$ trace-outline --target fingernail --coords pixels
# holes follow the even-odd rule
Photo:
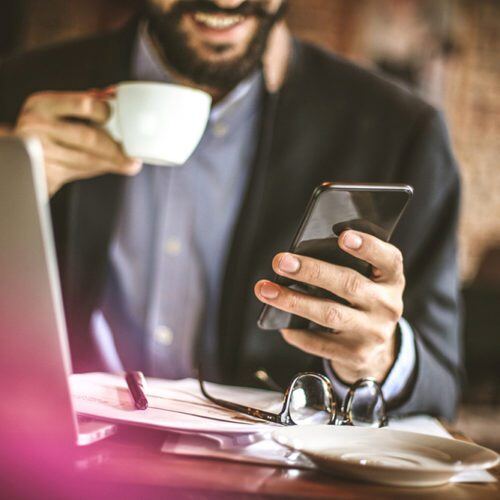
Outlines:
[[[300,268],[300,260],[295,257],[289,254],[284,254],[280,259],[278,265],[281,270],[288,273],[293,273],[297,272]]]
[[[269,299],[273,299],[277,298],[279,294],[279,290],[278,287],[270,283],[265,283],[261,286],[260,290],[260,294],[265,298]]]
[[[351,232],[347,232],[344,237],[343,241],[345,246],[351,249],[356,250],[360,248],[362,244],[362,238],[358,235],[355,233]]]
[[[132,160],[126,164],[126,167],[131,169],[136,170],[140,169],[142,166],[142,161],[138,160]]]
[[[140,161],[129,161],[123,165],[119,171],[120,172],[124,175],[130,176],[134,176],[136,175],[141,171],[142,167],[142,162]]]

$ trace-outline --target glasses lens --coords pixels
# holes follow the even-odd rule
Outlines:
[[[335,405],[328,383],[320,377],[311,375],[303,375],[296,379],[290,393],[290,416],[293,422],[298,425],[325,424],[329,424],[332,418],[332,414],[335,410]]]
[[[380,388],[376,382],[368,380],[361,382],[355,386],[351,394],[350,400],[347,404],[347,415],[353,425],[358,426],[380,427],[383,423],[385,419],[385,405]]]

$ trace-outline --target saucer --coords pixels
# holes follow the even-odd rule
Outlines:
[[[494,467],[500,460],[499,455],[491,450],[474,444],[453,439],[395,430],[342,426],[311,425],[287,427],[275,431],[271,434],[275,441],[288,448],[301,452],[322,470],[340,477],[346,477],[388,485],[415,487],[427,487],[440,485],[448,482],[451,477],[460,472]]]

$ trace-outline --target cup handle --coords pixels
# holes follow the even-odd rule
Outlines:
[[[103,126],[104,130],[105,130],[117,141],[121,143],[122,139],[119,127],[117,112],[117,105],[116,98],[112,98],[107,100],[110,110],[110,114],[107,122]]]

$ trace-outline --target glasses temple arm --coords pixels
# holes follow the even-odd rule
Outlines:
[[[254,408],[245,406],[240,404],[216,398],[210,395],[206,390],[203,380],[200,377],[198,381],[199,383],[200,389],[204,397],[210,401],[222,407],[246,414],[256,418],[266,420],[273,423],[282,423],[279,415]]]

